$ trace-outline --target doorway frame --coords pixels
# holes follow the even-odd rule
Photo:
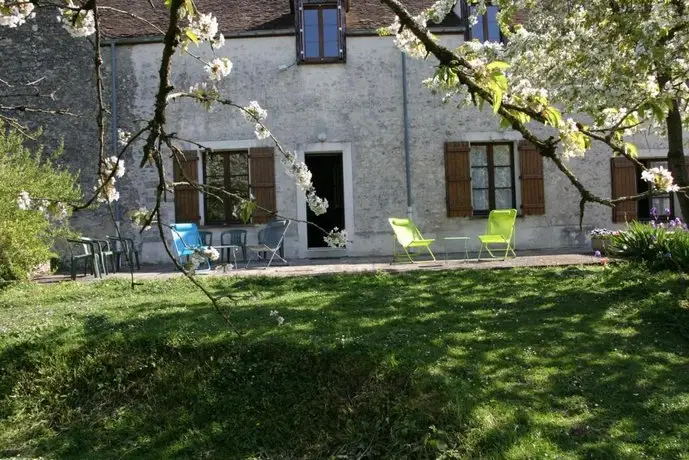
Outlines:
[[[354,212],[352,153],[351,143],[320,142],[316,143],[299,144],[297,148],[297,161],[304,162],[306,154],[330,153],[341,153],[342,158],[343,176],[344,211],[345,227],[349,239],[355,234],[354,221]],[[353,241],[348,241],[346,248],[308,248],[306,213],[306,194],[297,188],[297,207],[298,249],[299,257],[304,258],[329,257],[338,257],[349,256],[352,251]]]

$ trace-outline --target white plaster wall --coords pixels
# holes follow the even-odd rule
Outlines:
[[[354,200],[351,204],[355,231],[349,235],[352,242],[347,251],[348,255],[390,254],[392,247],[387,217],[406,215],[401,56],[388,38],[370,37],[347,37],[347,64],[295,65],[295,37],[263,37],[229,40],[221,52],[233,61],[232,74],[219,85],[225,95],[242,105],[255,98],[269,112],[267,124],[288,149],[298,150],[302,145],[319,143],[319,134],[325,133],[328,143],[345,143],[351,146]],[[469,109],[458,110],[454,104],[443,105],[441,99],[422,87],[421,81],[432,74],[433,61],[408,61],[409,130],[412,164],[413,214],[426,238],[461,235],[476,236],[485,229],[486,218],[446,218],[443,145],[447,141],[516,140],[515,133],[500,131],[493,113]],[[517,224],[517,249],[584,247],[586,240],[585,232],[579,232],[579,199],[575,189],[551,162],[544,161],[546,215],[519,217]],[[201,107],[187,101],[171,104],[169,130],[199,142],[254,141],[253,127],[235,110],[218,106],[209,115]],[[159,44],[131,46],[128,53],[135,73],[136,89],[128,103],[134,115],[143,118],[151,114],[157,81],[156,61],[161,49]],[[598,145],[583,159],[573,159],[567,164],[594,193],[610,196],[610,154]],[[276,158],[276,184],[278,213],[287,216],[297,216],[297,189]],[[205,78],[201,64],[188,57],[177,57],[174,62],[174,85],[184,89]],[[603,206],[587,204],[584,222],[585,229],[601,226],[611,227],[611,211]],[[298,225],[291,225],[285,247],[287,257],[305,256],[306,252],[300,245]],[[162,245],[151,238],[144,245],[145,261],[165,260]],[[443,42],[456,45],[462,40],[459,36],[443,36]],[[248,225],[249,241],[255,241],[257,228]],[[168,220],[174,220],[173,208],[169,203],[165,209]],[[136,195],[143,201],[152,200],[152,191]],[[214,242],[219,243],[220,229],[212,229],[216,234]],[[470,247],[478,250],[478,240],[473,238]],[[663,145],[654,140],[654,149]],[[153,180],[143,172],[147,183]]]

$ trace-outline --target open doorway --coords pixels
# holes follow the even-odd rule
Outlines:
[[[326,153],[305,153],[305,162],[312,174],[312,182],[318,196],[327,199],[329,205],[326,213],[317,217],[307,206],[307,220],[328,231],[336,227],[341,230],[345,228],[345,210],[343,176],[343,160],[341,152],[330,152]],[[323,239],[325,235],[318,229],[308,224],[307,229],[307,248],[324,248],[328,246]]]

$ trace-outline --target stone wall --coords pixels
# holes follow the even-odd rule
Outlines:
[[[220,52],[235,63],[231,75],[220,83],[223,94],[242,105],[257,99],[269,113],[267,124],[287,148],[303,153],[305,149],[319,150],[319,146],[343,145],[351,155],[352,202],[348,204],[352,218],[347,229],[352,242],[345,253],[325,252],[320,255],[355,255],[390,254],[391,234],[386,218],[407,215],[404,143],[402,56],[389,39],[371,36],[348,36],[346,64],[295,65],[294,36],[231,39]],[[96,164],[95,95],[93,88],[93,64],[88,41],[71,39],[54,20],[54,14],[41,14],[36,25],[14,30],[0,29],[0,61],[4,62],[2,78],[9,81],[32,81],[45,76],[41,84],[56,91],[54,106],[79,111],[81,118],[31,116],[29,122],[46,130],[43,142],[52,147],[64,137],[65,159],[73,169],[82,169],[84,191],[91,191]],[[518,141],[518,133],[500,130],[492,112],[455,108],[421,86],[421,81],[432,73],[433,61],[407,61],[413,216],[427,238],[481,234],[486,224],[485,218],[446,218],[443,144],[447,141]],[[517,249],[582,248],[587,244],[586,234],[579,229],[578,194],[552,163],[544,161],[546,215],[519,217],[517,225]],[[152,115],[161,43],[116,44],[117,126],[132,131]],[[210,114],[192,102],[182,101],[171,104],[168,131],[198,142],[229,146],[270,145],[255,139],[252,127],[236,109],[218,106]],[[125,158],[128,173],[119,183],[121,198],[117,208],[125,231],[132,231],[125,213],[140,206],[153,206],[157,176],[152,167],[139,168],[140,144]],[[583,159],[573,159],[568,163],[578,177],[597,194],[610,196],[609,153],[599,145]],[[276,157],[276,184],[278,213],[287,216],[303,216],[303,199]],[[201,65],[190,57],[176,56],[173,65],[174,85],[182,90],[206,78]],[[112,232],[112,225],[101,207],[99,211],[82,213],[74,218],[76,227],[93,236]],[[286,257],[304,257],[318,255],[305,247],[305,225],[291,225],[286,243]],[[167,258],[156,230],[143,234],[143,260],[159,263]],[[611,211],[600,205],[587,205],[583,229],[611,225]],[[111,47],[104,47],[106,103],[111,103]],[[174,221],[173,196],[163,207],[165,223]],[[443,35],[443,41],[454,46],[462,40],[461,36]],[[250,242],[256,242],[257,226],[246,226]],[[662,140],[652,140],[654,152],[664,147]],[[208,229],[214,232],[217,245],[222,227]],[[107,143],[110,148],[110,126],[108,119]],[[478,241],[473,239],[470,249],[478,249]]]
[[[294,37],[267,37],[230,40],[222,50],[234,63],[232,74],[220,84],[223,92],[242,105],[255,98],[269,113],[267,123],[287,148],[301,151],[304,145],[319,145],[319,135],[327,136],[327,143],[344,143],[352,147],[353,228],[348,229],[351,240],[348,255],[390,254],[391,246],[387,216],[405,216],[407,212],[405,187],[402,58],[389,38],[349,36],[347,64],[294,65]],[[409,129],[412,165],[413,215],[426,237],[481,234],[485,227],[485,218],[446,218],[443,145],[445,141],[518,140],[518,133],[500,130],[492,112],[456,108],[454,104],[445,104],[420,84],[432,71],[432,62],[408,60]],[[516,247],[523,249],[552,248],[583,248],[587,243],[585,232],[579,230],[578,194],[556,167],[546,160],[544,164],[546,215],[519,217]],[[171,106],[171,130],[196,141],[234,145],[255,141],[252,128],[236,110],[217,106],[210,114],[192,103],[180,102]],[[128,103],[135,119],[150,113],[157,69],[153,63],[160,52],[160,44],[123,46],[121,59],[130,59],[136,90]],[[568,163],[576,175],[596,193],[609,197],[609,153],[597,145],[584,159],[573,159]],[[280,163],[276,160],[278,211],[287,216],[300,216],[298,193],[294,184],[283,172]],[[179,57],[175,60],[175,84],[184,89],[205,78],[202,68],[194,59]],[[288,257],[315,256],[304,247],[303,226],[293,225],[286,244]],[[583,228],[611,225],[611,211],[600,205],[587,205]],[[146,179],[135,179],[136,189],[133,200],[144,199]],[[152,241],[146,252],[153,259],[162,258],[160,246]],[[456,44],[462,40],[460,36],[443,36],[445,43]],[[249,226],[249,241],[255,241],[256,228]],[[471,249],[478,249],[477,239],[471,243]],[[224,229],[214,228],[216,235]]]

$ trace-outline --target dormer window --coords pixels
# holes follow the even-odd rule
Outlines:
[[[295,0],[297,5],[295,19],[297,31],[297,57],[299,62],[310,63],[343,62],[345,58],[345,16],[344,7],[345,0],[333,0],[329,1],[319,0]]]

